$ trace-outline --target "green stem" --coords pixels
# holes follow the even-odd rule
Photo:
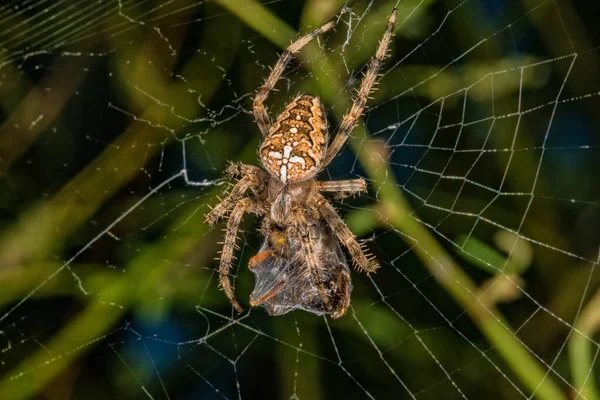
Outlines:
[[[595,359],[598,348],[594,345],[590,338],[600,331],[600,292],[599,290],[581,313],[575,326],[575,330],[571,334],[569,341],[569,348],[571,369],[573,373],[573,380],[575,388],[578,392],[579,397],[591,400],[600,400],[600,391],[595,381],[594,372],[594,363],[599,362]]]

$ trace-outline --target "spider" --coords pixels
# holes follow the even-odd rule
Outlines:
[[[366,191],[365,179],[334,181],[318,181],[314,177],[325,168],[340,151],[364,110],[391,40],[396,14],[395,8],[388,21],[386,30],[362,80],[358,94],[350,110],[344,117],[332,143],[328,147],[329,137],[324,107],[318,98],[312,95],[302,94],[294,98],[272,124],[264,104],[294,54],[320,34],[331,30],[336,23],[330,22],[295,41],[283,52],[265,82],[258,89],[253,102],[253,114],[264,139],[258,152],[264,169],[252,165],[232,164],[225,170],[229,176],[240,179],[228,195],[205,216],[205,221],[212,226],[220,219],[228,215],[227,227],[220,258],[219,277],[221,287],[238,313],[244,311],[235,298],[233,285],[229,278],[239,225],[245,212],[252,212],[263,218],[260,232],[265,239],[259,252],[249,260],[249,267],[256,277],[255,287],[250,297],[250,306],[264,306],[270,315],[279,315],[298,308],[318,314],[328,314],[333,318],[340,318],[349,309],[352,286],[347,261],[339,243],[345,247],[358,271],[369,273],[375,272],[379,265],[375,259],[367,255],[350,230],[321,192],[334,192],[339,199]]]

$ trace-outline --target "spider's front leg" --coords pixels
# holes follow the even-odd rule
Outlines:
[[[317,181],[316,184],[317,190],[321,192],[334,192],[336,199],[340,200],[353,195],[366,191],[367,186],[365,179],[353,179],[351,180],[329,181]]]
[[[258,167],[241,163],[230,162],[229,166],[226,169],[226,174],[232,178],[240,178],[247,175],[255,175],[264,182],[268,182],[269,176],[265,171]]]
[[[364,111],[366,106],[367,100],[375,84],[393,34],[397,10],[394,9],[388,21],[387,28],[381,40],[375,55],[370,61],[361,83],[359,90],[354,102],[351,107],[350,111],[346,114],[341,122],[338,132],[329,147],[327,153],[322,161],[322,169],[329,164],[341,149],[358,122],[360,117]]]
[[[227,173],[234,176],[238,176],[244,174],[237,184],[233,188],[228,196],[212,209],[205,217],[205,222],[212,226],[220,219],[228,213],[245,194],[248,189],[252,189],[258,194],[262,194],[266,186],[266,173],[258,168],[246,165],[238,164],[233,164],[227,169]]]
[[[283,52],[264,83],[258,89],[253,102],[253,112],[257,124],[263,136],[267,135],[270,127],[269,117],[264,102],[268,98],[270,90],[273,90],[275,85],[283,73],[287,64],[291,61],[293,54],[297,53],[308,43],[320,34],[328,31],[336,25],[333,21],[327,23],[319,28],[295,41]]]
[[[321,195],[317,205],[318,211],[328,224],[334,233],[340,241],[348,250],[355,266],[359,271],[369,273],[374,272],[380,266],[374,258],[375,257],[368,258],[364,248],[358,243],[354,235],[346,225],[331,205]]]
[[[265,213],[251,198],[243,198],[237,202],[230,216],[227,224],[227,228],[220,259],[219,272],[219,277],[220,285],[233,306],[238,312],[242,312],[243,309],[235,298],[234,291],[234,287],[229,278],[229,272],[231,269],[234,258],[234,251],[236,247],[236,243],[238,228],[243,216],[246,211],[253,212],[259,215]]]

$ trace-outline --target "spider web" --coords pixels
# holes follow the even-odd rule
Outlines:
[[[597,110],[600,104],[597,6],[563,0],[452,1],[414,0],[399,1],[172,1],[122,0],[95,2],[21,0],[0,5],[0,85],[1,95],[0,156],[3,228],[0,245],[0,398],[25,399],[44,392],[48,398],[240,398],[598,399],[600,280],[599,184],[594,170],[600,166]],[[331,18],[337,22],[336,31],[317,40],[290,65],[268,101],[272,117],[299,91],[320,95],[327,107],[333,133],[350,100],[394,6],[399,7],[396,34],[376,93],[349,144],[320,177],[324,179],[366,178],[369,194],[334,204],[349,226],[377,257],[383,268],[369,277],[353,272],[352,308],[338,321],[298,311],[275,318],[256,308],[237,315],[218,288],[215,260],[224,233],[203,224],[203,215],[229,187],[222,175],[228,159],[257,165],[259,134],[251,113],[252,94],[298,28],[305,33]],[[247,217],[239,241],[238,257],[232,274],[238,299],[245,307],[254,282],[246,262],[260,247],[255,218]]]

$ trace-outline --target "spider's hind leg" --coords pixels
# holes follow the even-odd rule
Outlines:
[[[291,61],[293,54],[297,53],[308,43],[320,34],[328,31],[335,26],[335,22],[329,22],[310,33],[300,38],[294,42],[283,52],[264,83],[258,89],[253,102],[253,114],[263,136],[267,135],[270,127],[269,117],[264,102],[268,97],[271,90],[273,90],[275,85],[283,73],[287,64]]]

